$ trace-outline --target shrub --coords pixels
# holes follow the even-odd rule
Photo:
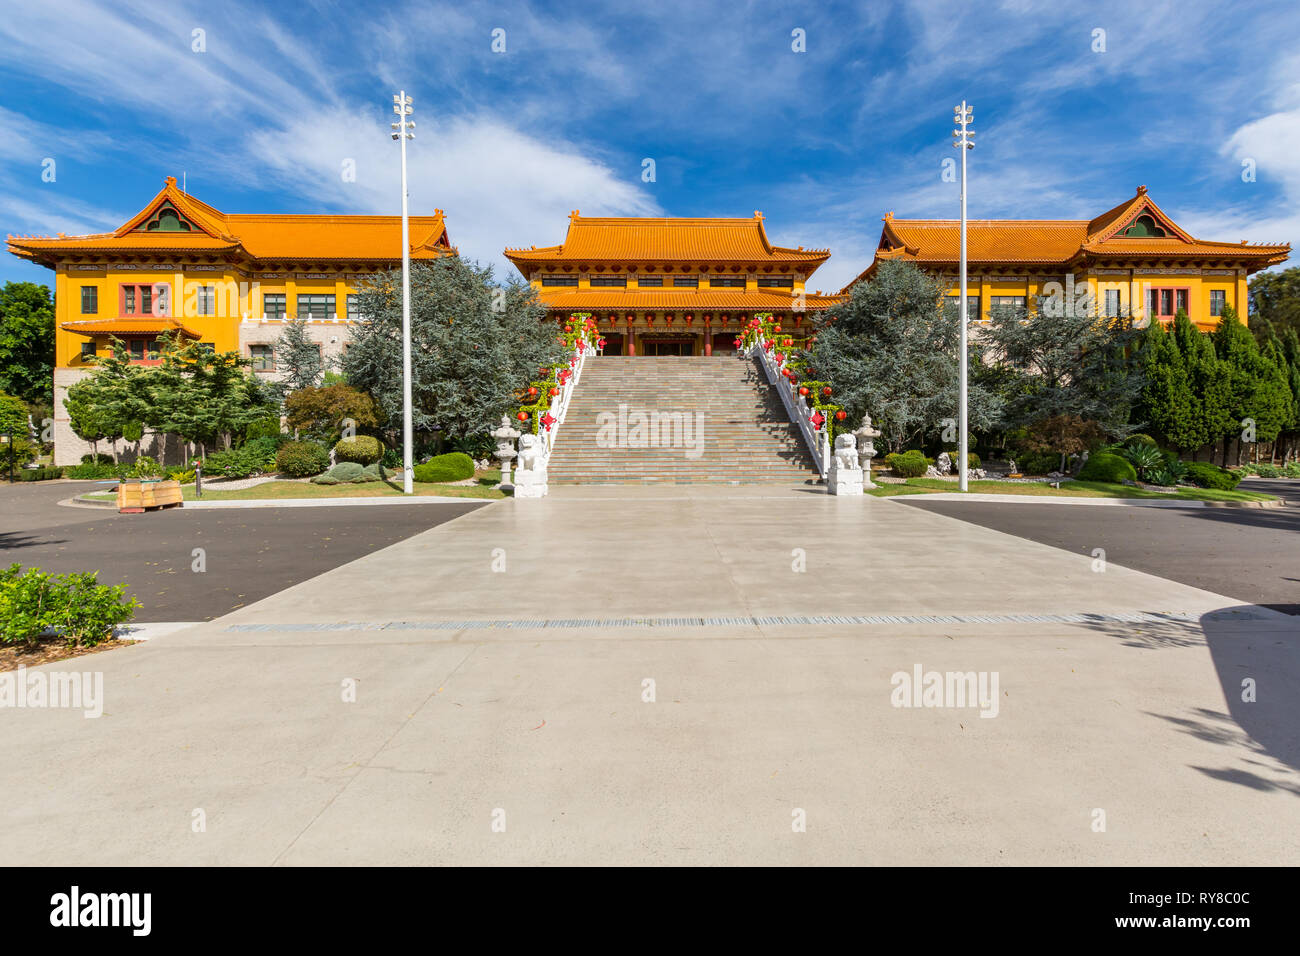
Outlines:
[[[1015,458],[1016,463],[1020,473],[1032,475],[1043,475],[1059,469],[1060,465],[1060,455],[1050,452],[1027,452]]]
[[[1151,436],[1141,433],[1136,433],[1129,436],[1124,440],[1123,445],[1131,448],[1138,445],[1144,445],[1153,447],[1157,447],[1157,442]]]
[[[491,457],[497,446],[497,441],[490,435],[485,433],[476,435],[468,435],[455,439],[452,443],[453,450],[467,454],[473,459],[477,460]]]
[[[56,577],[32,567],[24,572],[16,562],[0,574],[0,643],[36,646],[45,630],[57,629],[68,644],[92,646],[113,637],[114,628],[130,620],[139,604],[134,599],[124,600],[125,585],[108,586],[97,584],[96,572],[64,574]]]
[[[919,477],[925,474],[929,461],[920,450],[909,450],[902,453],[892,453],[886,456],[885,461],[900,477],[908,478]]]
[[[1217,490],[1233,490],[1240,480],[1240,476],[1213,464],[1194,462],[1187,464],[1187,480],[1200,487]]]
[[[194,469],[189,469],[182,467],[176,467],[167,469],[166,478],[169,480],[175,480],[182,484],[188,484],[195,482],[196,473]]]
[[[277,439],[282,435],[279,416],[271,416],[252,423],[245,431],[245,442],[261,438],[268,438]]]
[[[469,456],[461,452],[454,452],[437,456],[422,464],[414,467],[414,481],[433,483],[457,481],[474,477],[474,462]]]
[[[16,480],[27,482],[57,479],[63,477],[63,468],[56,466],[44,466],[34,469],[26,469],[15,474]]]
[[[123,477],[139,478],[144,479],[163,477],[164,470],[158,461],[150,456],[140,456],[133,464],[129,466],[129,471]]]
[[[1283,469],[1284,476],[1291,478],[1300,478],[1300,461],[1293,461],[1285,466]]]
[[[37,446],[21,435],[14,435],[12,441],[0,443],[0,469],[7,470],[11,463],[15,469],[22,467],[35,458],[39,450]]]
[[[1077,476],[1080,480],[1121,483],[1125,480],[1136,480],[1137,474],[1132,464],[1122,457],[1104,452],[1099,452],[1089,458]]]
[[[358,435],[352,438],[340,440],[334,447],[335,461],[358,463],[362,465],[368,465],[379,462],[384,452],[383,444],[376,438],[366,435]]]
[[[111,465],[116,464],[110,455],[104,453],[100,453],[96,455],[86,454],[81,457],[81,464],[87,464]]]
[[[284,442],[279,435],[261,437],[248,440],[238,448],[212,453],[204,462],[204,471],[210,475],[220,475],[232,478],[244,478],[270,472],[276,468],[277,450]]]
[[[364,470],[363,465],[353,462],[340,462],[332,467],[325,474],[317,476],[313,481],[320,484],[348,483],[360,480]]]
[[[117,469],[114,465],[94,464],[84,464],[73,466],[69,466],[64,469],[64,477],[81,480],[99,480],[117,477]]]
[[[329,455],[325,448],[315,442],[307,441],[292,441],[284,444],[278,451],[275,461],[276,468],[281,472],[291,477],[306,477],[319,474],[329,467]]]

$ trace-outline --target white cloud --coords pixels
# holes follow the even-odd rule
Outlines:
[[[408,144],[408,175],[412,214],[430,214],[435,207],[446,211],[449,235],[464,256],[497,265],[499,276],[516,272],[500,253],[507,246],[555,244],[563,239],[569,211],[580,208],[585,215],[657,215],[662,211],[640,187],[638,165],[619,175],[606,163],[563,141],[536,139],[496,117],[462,117],[427,123],[420,117],[420,98],[416,96],[417,138]],[[347,212],[395,213],[400,210],[400,148],[376,113],[334,109],[303,117],[286,129],[261,131],[250,136],[245,152],[252,163],[241,170],[244,177],[266,186],[266,172],[287,191]],[[342,175],[343,162],[355,160],[356,182],[345,182]]]

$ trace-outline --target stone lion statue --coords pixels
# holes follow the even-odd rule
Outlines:
[[[530,433],[526,433],[519,438],[518,470],[536,470],[541,462],[542,447],[540,437]]]
[[[844,432],[835,438],[834,455],[839,468],[846,470],[854,470],[858,468],[858,460],[855,435]]]

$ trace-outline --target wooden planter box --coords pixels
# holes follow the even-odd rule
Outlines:
[[[146,510],[182,506],[182,495],[179,481],[144,481],[137,479],[120,480],[117,495],[117,505],[120,513],[142,513]]]

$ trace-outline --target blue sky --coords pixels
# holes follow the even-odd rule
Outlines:
[[[836,290],[869,263],[887,209],[902,217],[955,217],[958,187],[940,175],[950,147],[952,107],[964,97],[974,104],[978,146],[971,154],[971,217],[1089,218],[1130,196],[1139,183],[1184,227],[1209,240],[1300,241],[1300,16],[1282,3],[672,3],[307,3],[279,4],[45,0],[8,6],[0,22],[0,233],[109,231],[140,209],[168,176],[185,174],[190,193],[228,212],[398,212],[397,145],[388,137],[392,92],[403,87],[415,97],[418,129],[410,150],[412,212],[445,208],[451,237],[463,254],[505,269],[504,246],[558,243],[572,208],[589,215],[765,216],[770,236],[780,244],[830,247],[833,256],[810,284]],[[49,281],[50,272],[5,255],[0,278]],[[641,181],[644,158],[655,160],[656,182]],[[55,160],[56,181],[41,181],[45,159]],[[791,50],[796,28],[806,35],[806,53]],[[505,53],[491,50],[496,29],[505,30]],[[1255,161],[1255,182],[1241,178],[1246,159]],[[355,162],[355,182],[341,175],[346,160]]]

